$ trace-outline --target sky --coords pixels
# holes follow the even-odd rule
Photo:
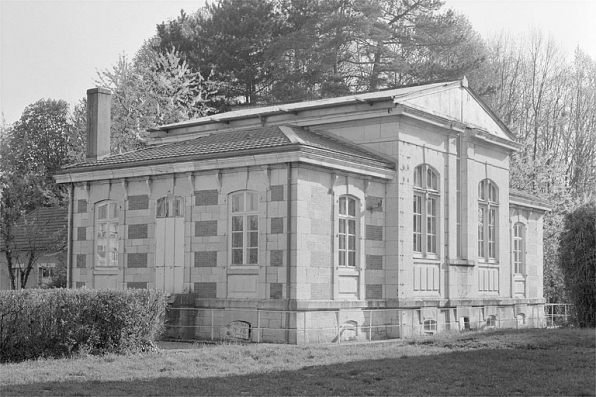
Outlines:
[[[111,68],[123,54],[131,58],[146,40],[155,34],[157,24],[177,17],[183,8],[189,14],[204,5],[204,0],[187,1],[169,0],[94,0],[60,0],[54,1],[0,0],[0,109],[6,123],[13,123],[19,119],[25,107],[41,99],[63,99],[73,106],[86,95],[86,90],[95,86],[97,71]],[[551,36],[571,55],[577,46],[596,59],[596,0],[446,0],[446,6],[466,15],[476,30],[484,36],[504,31],[513,35],[524,34],[534,27]]]

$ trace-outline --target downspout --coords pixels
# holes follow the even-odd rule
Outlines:
[[[69,198],[68,221],[67,244],[67,288],[72,288],[73,254],[73,238],[74,198],[74,185],[72,182],[69,187]]]
[[[287,207],[286,246],[286,298],[287,296],[286,305],[287,314],[286,312],[286,339],[287,343],[290,343],[290,304],[292,287],[291,289],[291,239],[292,222],[291,217],[292,213],[291,202],[292,191],[291,187],[292,181],[292,165],[289,161],[287,171]]]

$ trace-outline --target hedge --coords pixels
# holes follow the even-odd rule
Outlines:
[[[13,362],[44,357],[68,357],[78,353],[91,354],[122,353],[148,350],[153,348],[155,339],[159,337],[163,330],[167,305],[163,292],[152,290],[128,290],[124,291],[106,290],[31,289],[14,291],[0,291],[0,362]]]

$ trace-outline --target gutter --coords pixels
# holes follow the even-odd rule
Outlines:
[[[291,195],[292,191],[291,187],[292,181],[292,162],[287,162],[287,206],[286,239],[286,302],[287,306],[286,308],[287,312],[286,317],[286,340],[289,345],[290,341],[290,305],[292,288],[291,287],[291,258],[292,224],[291,217],[292,213],[291,202]]]
[[[68,220],[67,247],[67,288],[72,288],[72,281],[73,277],[72,273],[73,269],[73,228],[74,220],[73,222],[74,214],[74,183],[71,183],[69,187],[69,197]]]

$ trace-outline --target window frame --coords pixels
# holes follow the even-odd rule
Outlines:
[[[184,217],[185,202],[185,198],[181,196],[172,195],[168,195],[158,198],[156,201],[156,218],[160,219],[163,218],[169,218]]]
[[[423,322],[423,327],[424,333],[429,334],[433,334],[437,332],[437,321],[434,319],[425,319]]]
[[[479,182],[478,187],[478,216],[477,251],[478,261],[486,263],[496,263],[498,260],[498,217],[499,215],[498,186],[491,180],[487,178]]]
[[[228,208],[229,214],[229,221],[228,225],[229,235],[229,259],[230,265],[235,267],[258,266],[260,253],[259,245],[260,241],[260,223],[259,208],[260,196],[258,192],[250,190],[245,190],[234,192],[229,194],[229,204]],[[242,230],[235,230],[235,219],[241,218],[241,226]],[[234,200],[235,198],[242,196],[241,204],[243,208],[235,210],[234,206],[241,203]],[[247,229],[253,219],[256,219],[256,229]],[[250,201],[251,205],[251,209],[246,209],[247,198],[249,195],[253,198]],[[241,253],[241,263],[235,263],[235,256]],[[239,235],[241,236],[241,245],[237,245],[240,241],[236,239]]]
[[[120,205],[115,201],[111,200],[96,202],[94,215],[95,219],[94,232],[94,236],[95,266],[101,268],[118,268],[119,264],[119,254],[120,248],[119,246],[121,233],[120,232]],[[99,245],[100,237],[100,227],[106,225],[105,230],[111,234],[107,239],[105,251],[106,253],[105,261],[103,264],[100,255]],[[106,217],[100,217],[102,209],[107,207]],[[116,232],[115,241],[111,235],[112,231]],[[111,253],[111,255],[106,254]]]
[[[513,224],[512,237],[512,252],[513,274],[516,276],[525,276],[526,272],[526,225],[522,222],[517,222]],[[519,228],[519,235],[517,235],[517,231]]]
[[[441,195],[440,188],[440,173],[433,167],[425,163],[419,165],[414,169],[413,186],[412,220],[413,232],[412,236],[413,240],[412,248],[415,256],[423,258],[438,259],[440,252],[440,199]]]
[[[338,266],[343,269],[359,269],[359,257],[360,251],[359,247],[360,237],[359,213],[360,207],[360,200],[354,196],[346,194],[338,196],[338,222],[337,237],[338,235],[337,248]],[[342,214],[342,201],[345,202],[345,210]],[[353,225],[353,233],[350,233],[350,225]],[[353,249],[349,248],[351,240],[353,243]],[[353,208],[353,214],[351,214],[350,208]],[[342,233],[342,224],[345,226]],[[353,203],[353,207],[350,207],[350,203]],[[343,240],[343,249],[342,247]]]

